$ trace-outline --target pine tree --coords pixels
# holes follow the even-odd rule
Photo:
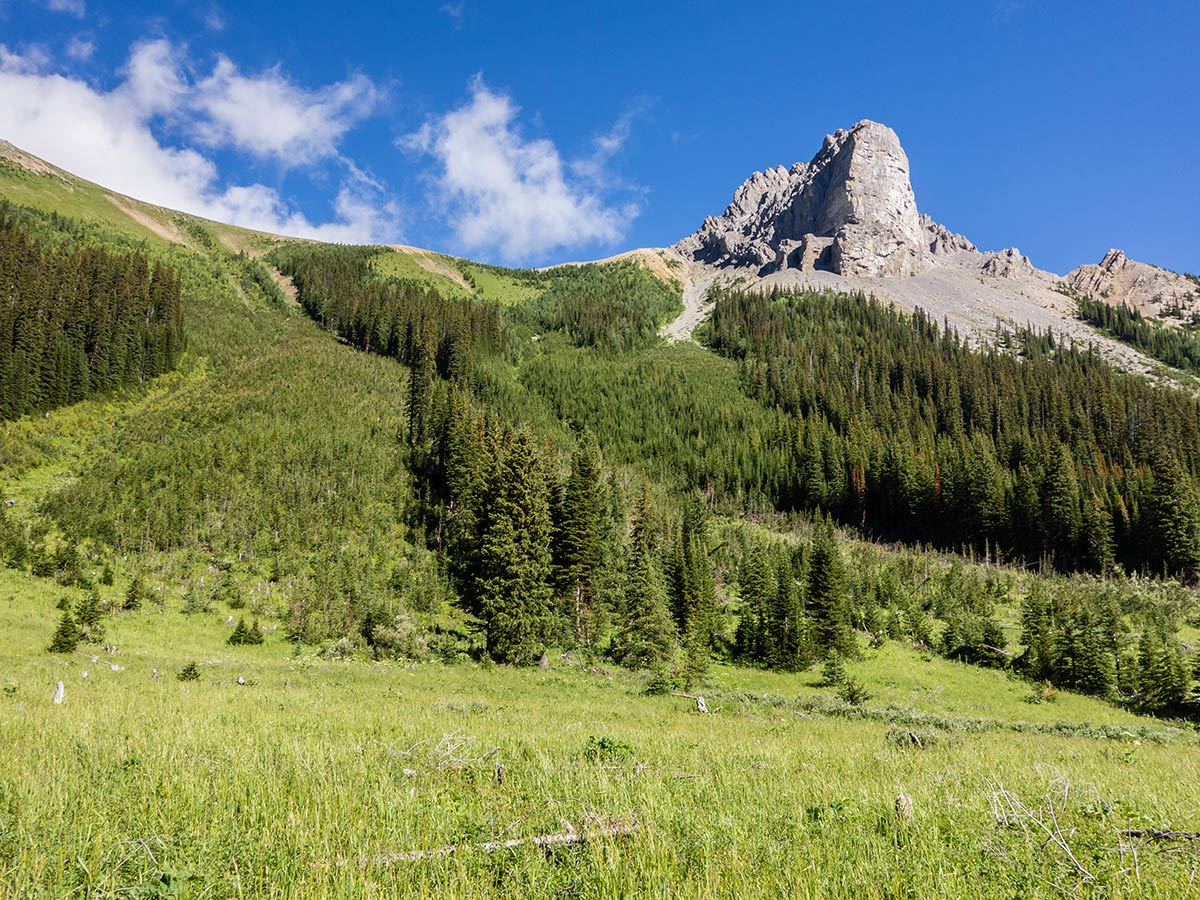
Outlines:
[[[668,606],[667,592],[656,545],[652,501],[647,483],[643,483],[634,513],[623,624],[614,644],[614,655],[625,665],[650,668],[667,663],[674,655],[677,643],[675,628]]]
[[[1021,641],[1026,647],[1017,661],[1028,677],[1037,681],[1049,680],[1054,670],[1053,638],[1050,625],[1049,600],[1040,582],[1034,582],[1022,605],[1021,621],[1022,625]]]
[[[823,683],[828,686],[838,686],[847,682],[848,676],[844,659],[840,653],[834,649],[826,658],[822,666],[822,673]]]
[[[835,652],[845,656],[856,656],[857,652],[847,621],[844,565],[834,529],[830,520],[826,518],[818,521],[814,530],[807,585],[808,611],[813,620],[815,651],[822,656]]]
[[[1159,451],[1154,465],[1150,491],[1146,502],[1147,534],[1148,538],[1147,555],[1161,570],[1193,579],[1200,568],[1200,511],[1191,479],[1187,477],[1174,456],[1164,451]]]
[[[80,639],[79,629],[69,610],[65,610],[48,648],[48,652],[57,653],[70,653],[74,652]]]
[[[105,631],[101,621],[103,613],[101,606],[101,599],[97,590],[93,588],[78,602],[75,613],[75,620],[79,627],[82,640],[95,643],[103,639]]]
[[[741,613],[736,636],[736,649],[739,657],[748,662],[763,664],[769,662],[774,650],[775,635],[770,628],[770,610],[774,593],[773,573],[765,546],[755,542],[745,555],[740,572]]]
[[[242,645],[248,643],[247,638],[246,624],[243,618],[239,618],[238,622],[234,630],[230,635],[227,641],[228,645]]]
[[[595,637],[595,585],[602,561],[604,514],[604,498],[602,489],[600,451],[594,435],[588,430],[580,435],[579,444],[572,458],[569,476],[564,487],[555,544],[557,560],[557,582],[570,598],[576,640],[583,646],[591,646]]]
[[[122,605],[124,610],[131,611],[135,611],[141,608],[145,594],[145,589],[140,576],[135,576],[131,581],[124,597]]]
[[[258,620],[256,617],[247,629],[245,635],[245,643],[249,645],[260,645],[264,643],[264,636]]]
[[[545,647],[551,614],[550,492],[544,469],[531,437],[523,431],[502,440],[483,503],[476,580],[481,613],[486,627],[488,651],[495,660],[523,664],[536,664]]]

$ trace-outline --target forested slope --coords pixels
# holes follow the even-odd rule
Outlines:
[[[1185,711],[1192,677],[1176,636],[1198,619],[1192,592],[1164,576],[1195,577],[1197,413],[1194,399],[1116,372],[1084,348],[1063,347],[1054,336],[1017,333],[981,352],[918,314],[905,317],[859,296],[722,294],[706,338],[712,349],[658,343],[657,327],[679,308],[679,290],[632,263],[520,272],[462,263],[465,286],[443,295],[438,281],[394,264],[393,251],[240,237],[232,244],[268,254],[265,261],[235,250],[221,229],[185,216],[172,220],[180,242],[132,235],[101,217],[81,221],[20,209],[25,226],[56,260],[85,254],[173,274],[188,331],[177,373],[4,427],[3,489],[20,502],[0,520],[0,556],[9,566],[88,588],[108,569],[145,581],[201,618],[244,608],[277,624],[291,641],[381,658],[471,657],[529,664],[555,646],[654,670],[657,685],[696,682],[714,657],[791,672],[830,659],[830,680],[861,700],[838,666],[890,641],[1163,712]],[[860,534],[965,552],[966,565],[929,552],[874,549],[836,532],[835,522]],[[268,264],[292,279],[301,309],[287,305]],[[994,568],[1001,559],[1044,571]]]

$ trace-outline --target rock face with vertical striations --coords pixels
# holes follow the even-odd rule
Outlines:
[[[908,160],[894,130],[866,119],[847,130],[839,130],[826,137],[820,152],[808,163],[756,173],[740,187],[722,217],[708,217],[699,231],[675,245],[675,250],[692,259],[710,264],[757,267],[763,275],[780,269],[823,270],[847,276],[910,276],[925,270],[935,255],[975,249],[971,242],[918,213],[910,181]]]
[[[1113,305],[1122,304],[1151,315],[1167,314],[1182,318],[1188,317],[1200,310],[1200,281],[1145,263],[1130,259],[1120,249],[1109,249],[1099,264],[1090,264],[1077,267],[1064,278],[1065,285],[1078,292]]]

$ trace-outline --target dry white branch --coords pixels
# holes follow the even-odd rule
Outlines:
[[[1048,796],[1046,808],[1031,809],[1015,795],[998,783],[992,786],[989,802],[996,821],[1001,825],[1021,828],[1028,833],[1032,829],[1046,836],[1043,846],[1052,844],[1060,849],[1084,881],[1093,881],[1094,877],[1079,861],[1070,847],[1059,820],[1060,807],[1065,810],[1069,796],[1070,784],[1064,778],[1061,782],[1061,794],[1052,791]]]
[[[703,696],[672,692],[671,696],[692,700],[696,703],[697,712],[704,714],[710,713]]]
[[[492,841],[474,844],[455,844],[431,849],[407,851],[361,858],[359,864],[363,868],[395,863],[447,857],[468,849],[485,853],[528,846],[548,849],[560,846],[583,843],[593,839],[631,836],[642,828],[638,823],[587,817],[579,828],[564,820],[565,828],[563,832],[539,835],[531,837]]]

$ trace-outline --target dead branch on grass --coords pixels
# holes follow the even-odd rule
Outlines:
[[[696,711],[702,714],[707,714],[710,712],[707,706],[705,698],[702,696],[683,693],[672,692],[671,696],[692,700],[696,703]]]
[[[1069,797],[1070,783],[1065,778],[1061,782],[1061,792],[1053,791],[1048,794],[1046,808],[1030,808],[1015,795],[998,783],[993,785],[989,800],[993,815],[998,824],[1007,827],[1019,827],[1028,834],[1032,830],[1045,836],[1043,847],[1051,844],[1059,848],[1084,881],[1092,881],[1096,878],[1078,860],[1068,842],[1059,818],[1060,812],[1065,811]]]
[[[635,821],[615,820],[589,814],[578,828],[566,821],[564,832],[544,834],[530,837],[491,841],[473,844],[455,844],[431,849],[406,851],[363,858],[359,860],[359,866],[365,868],[396,863],[411,862],[452,856],[463,850],[487,853],[524,847],[537,847],[548,851],[556,847],[584,843],[591,840],[632,836],[643,827]],[[338,865],[344,865],[346,861],[340,861]]]

